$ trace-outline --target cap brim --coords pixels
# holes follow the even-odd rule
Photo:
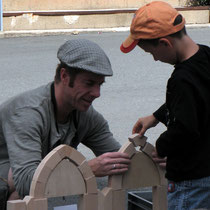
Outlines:
[[[120,49],[123,53],[127,53],[131,51],[135,48],[139,41],[140,40],[134,40],[130,35],[121,45]]]

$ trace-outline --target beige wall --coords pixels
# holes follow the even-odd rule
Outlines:
[[[105,28],[109,28],[122,27],[129,26],[133,16],[133,14],[128,14],[102,15],[70,16],[49,16],[51,17],[43,16],[38,16],[30,14],[26,14],[28,15],[23,15],[21,16],[4,18],[4,30],[7,31],[30,30],[39,30],[72,29],[91,29],[95,28],[96,29]]]
[[[109,14],[81,15],[48,16],[34,15],[33,12],[28,12],[30,13],[14,16],[4,17],[3,19],[4,31],[32,30],[37,30],[68,29],[74,30],[81,29],[95,29],[106,28],[125,27],[129,27],[133,17],[133,13]],[[151,0],[110,0],[105,1],[93,0],[29,0],[3,0],[4,6],[4,12],[9,11],[20,11],[61,10],[86,10],[109,9],[138,8],[147,3],[151,2]],[[210,10],[200,11],[190,10],[188,11],[180,11],[186,19],[187,24],[193,24],[200,23],[204,24],[209,23]],[[164,1],[169,3],[175,7],[179,7],[183,6],[184,0],[177,0],[179,1],[172,0]]]
[[[151,2],[151,0],[3,0],[3,11],[26,11],[47,10],[85,10],[106,9],[111,9],[130,8],[138,8],[145,4],[149,2]],[[171,0],[165,1],[167,0],[164,1],[167,2],[171,4],[171,5],[175,7],[180,6],[180,2],[184,0]]]

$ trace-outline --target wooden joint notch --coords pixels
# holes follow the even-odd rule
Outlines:
[[[144,147],[145,146],[147,139],[147,137],[146,136],[140,137],[139,134],[134,134],[128,138],[130,142],[132,142],[134,146],[135,147],[139,147],[137,146]]]
[[[155,149],[155,147],[151,144],[148,142],[147,142],[144,147],[143,146],[140,150],[144,153],[151,157],[152,159],[152,153]]]

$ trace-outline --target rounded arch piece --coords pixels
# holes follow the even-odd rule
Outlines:
[[[122,188],[125,189],[136,189],[142,187],[146,187],[159,185],[160,183],[160,177],[158,169],[153,161],[146,155],[142,152],[140,151],[136,153],[131,160],[131,164],[129,169],[128,172],[123,175],[122,180]]]
[[[151,156],[152,151],[154,150],[154,146],[147,142],[146,143],[147,137],[144,137],[146,136],[141,137],[137,134],[135,134],[130,137],[129,136],[129,141],[124,144],[120,149],[119,151],[128,154],[131,160],[131,163],[129,169],[125,174],[121,175],[114,175],[109,177],[108,186],[115,190],[126,189],[136,189],[142,187],[154,186],[161,185],[164,178],[163,174],[158,165],[153,160]],[[140,151],[136,151],[136,147],[140,146]]]
[[[104,188],[99,195],[100,195],[99,204],[100,208],[102,206],[102,210],[112,210],[119,209],[124,210],[126,209],[125,200],[126,200],[125,196],[126,190],[131,190],[138,189],[142,187],[153,187],[152,193],[153,197],[153,209],[158,209],[167,210],[167,189],[166,187],[167,181],[164,176],[165,170],[160,168],[158,164],[153,161],[152,157],[152,153],[155,149],[153,145],[150,144],[145,136],[141,137],[137,134],[135,134],[130,137],[128,142],[127,142],[121,147],[119,151],[128,154],[131,160],[131,163],[129,169],[125,174],[119,175],[115,175],[109,176],[108,183],[108,188]],[[140,147],[137,152],[136,147]],[[114,202],[119,201],[121,202]]]
[[[77,195],[86,193],[88,191],[86,181],[88,179],[87,174],[90,174],[93,180],[95,177],[90,172],[91,170],[86,163],[86,170],[81,170],[81,167],[86,161],[85,157],[79,152],[73,148],[69,146],[65,145],[60,145],[50,152],[41,162],[35,172],[31,185],[30,192],[30,196],[33,196],[34,198],[51,197],[55,197],[69,195]],[[97,193],[97,187],[95,183],[95,190]],[[89,171],[89,173],[86,172]],[[96,178],[95,181],[96,184]]]

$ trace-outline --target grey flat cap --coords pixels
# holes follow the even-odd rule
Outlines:
[[[76,40],[72,40],[66,41],[63,45],[62,44],[58,50],[57,56],[60,61],[70,67],[75,68],[81,69],[98,74],[106,76],[112,76],[113,74],[111,64],[109,59],[103,50],[95,43],[91,41],[83,39],[74,39]]]

